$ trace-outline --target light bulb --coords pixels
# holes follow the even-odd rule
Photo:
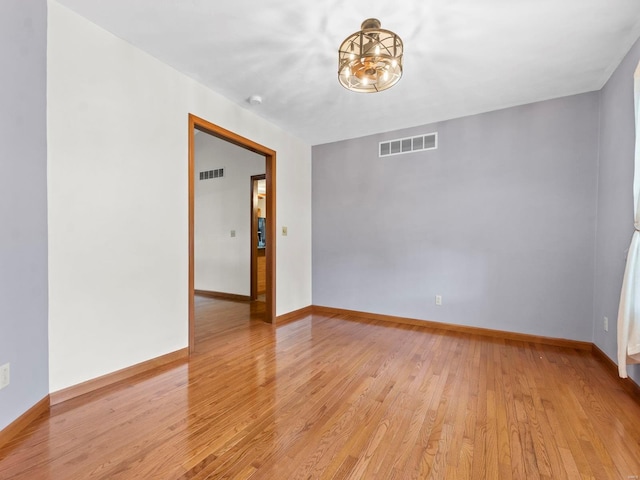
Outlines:
[[[376,45],[375,50],[375,55],[379,55],[380,53],[380,49],[379,45]]]
[[[389,77],[389,75],[388,71],[384,71],[383,78],[384,81],[387,81]]]

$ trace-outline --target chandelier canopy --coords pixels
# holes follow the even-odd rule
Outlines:
[[[364,21],[361,26],[361,30],[347,37],[340,46],[338,74],[339,82],[346,88],[356,92],[373,93],[385,90],[396,84],[402,76],[403,43],[399,36],[388,30],[381,29],[381,24],[379,20],[371,18]]]

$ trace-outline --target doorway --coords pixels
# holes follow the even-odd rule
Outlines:
[[[275,257],[276,253],[275,244],[275,210],[276,187],[275,183],[276,161],[276,152],[194,115],[189,114],[189,156],[188,160],[189,192],[188,204],[189,212],[189,277],[188,293],[189,297],[189,348],[192,353],[195,347],[195,301],[194,297],[195,273],[195,171],[195,132],[199,131],[208,134],[255,153],[264,156],[265,160],[265,206],[269,214],[265,219],[265,246],[264,250],[265,262],[265,322],[274,323],[275,319]]]
[[[252,301],[258,300],[263,301],[266,294],[266,221],[267,214],[266,193],[266,174],[251,176],[251,229],[252,234],[250,255],[251,261],[251,292],[250,296]]]

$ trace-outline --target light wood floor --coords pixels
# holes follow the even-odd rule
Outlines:
[[[197,298],[197,352],[188,363],[164,367],[155,372],[61,404],[0,451],[0,479],[276,479],[399,479],[406,478],[461,479],[625,479],[640,474],[640,404],[619,387],[613,376],[588,352],[444,332],[418,327],[313,315],[275,329],[259,321],[260,306]]]

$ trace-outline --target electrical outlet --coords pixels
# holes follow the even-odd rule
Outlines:
[[[435,303],[437,306],[441,306],[442,304],[442,296],[440,295],[436,295],[435,298]]]
[[[8,386],[10,382],[10,365],[11,364],[7,363],[1,366],[0,367],[0,389],[4,388]]]
[[[230,233],[230,237],[235,238],[236,236],[236,230],[231,230]]]
[[[608,317],[605,316],[603,320],[603,327],[605,332],[608,332],[609,326],[609,321]]]
[[[282,226],[282,236],[287,236],[288,234],[288,230],[287,226]]]

